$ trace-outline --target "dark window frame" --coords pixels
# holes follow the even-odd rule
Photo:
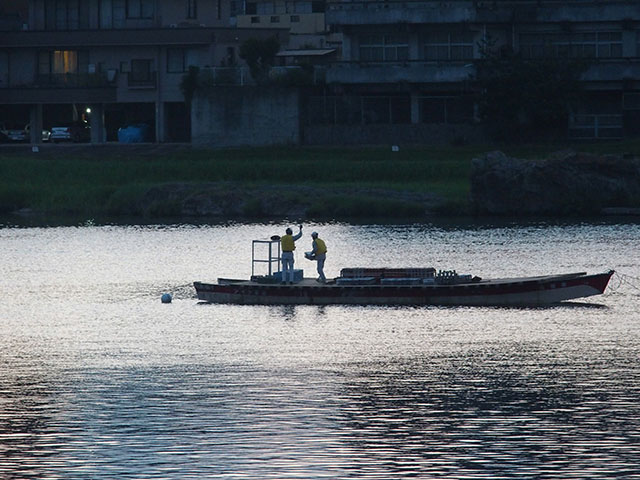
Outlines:
[[[152,19],[154,16],[153,0],[126,0],[126,11],[125,11],[127,19]],[[150,7],[150,11],[146,11],[148,7]]]
[[[167,73],[184,73],[187,71],[186,62],[186,52],[184,48],[176,47],[172,48],[167,48],[167,62],[166,69]],[[173,62],[170,61],[170,55],[173,53],[177,53],[180,52],[182,60],[182,64],[181,69],[173,69],[172,66]]]
[[[198,9],[197,0],[187,0],[187,13],[186,18],[191,19],[197,19],[198,17]],[[219,4],[219,0],[218,0],[218,4]]]
[[[154,64],[153,59],[131,59],[130,66],[130,70],[129,74],[131,79],[135,82],[150,82],[153,80]],[[147,70],[140,70],[136,68],[139,66],[143,66],[141,65],[147,64]],[[142,73],[146,73],[146,76],[143,78],[137,76]]]

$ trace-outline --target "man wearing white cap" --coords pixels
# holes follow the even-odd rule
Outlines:
[[[319,275],[317,281],[320,283],[326,283],[326,279],[323,270],[326,257],[327,248],[325,242],[318,237],[318,233],[314,231],[311,235],[313,239],[311,257],[317,261],[317,271]]]

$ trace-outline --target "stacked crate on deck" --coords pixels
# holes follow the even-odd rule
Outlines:
[[[431,282],[435,275],[435,269],[430,267],[426,268],[364,268],[342,268],[340,277],[336,280],[338,284],[364,284],[379,283],[383,285],[413,285],[425,283],[425,280]]]

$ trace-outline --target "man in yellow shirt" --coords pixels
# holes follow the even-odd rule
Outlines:
[[[281,256],[282,266],[282,283],[288,282],[293,285],[294,273],[293,269],[294,265],[294,257],[293,252],[295,249],[295,241],[302,237],[302,225],[299,225],[299,233],[293,236],[291,227],[286,229],[286,234],[281,237],[281,246],[282,252]]]
[[[313,232],[311,235],[313,239],[311,256],[316,260],[317,264],[317,271],[319,275],[317,281],[320,283],[326,283],[326,279],[323,270],[326,257],[327,248],[325,242],[321,239],[319,237],[317,232]]]

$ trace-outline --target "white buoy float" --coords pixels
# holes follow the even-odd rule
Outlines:
[[[168,293],[164,293],[161,297],[161,302],[164,303],[171,303],[172,301],[172,296]]]

